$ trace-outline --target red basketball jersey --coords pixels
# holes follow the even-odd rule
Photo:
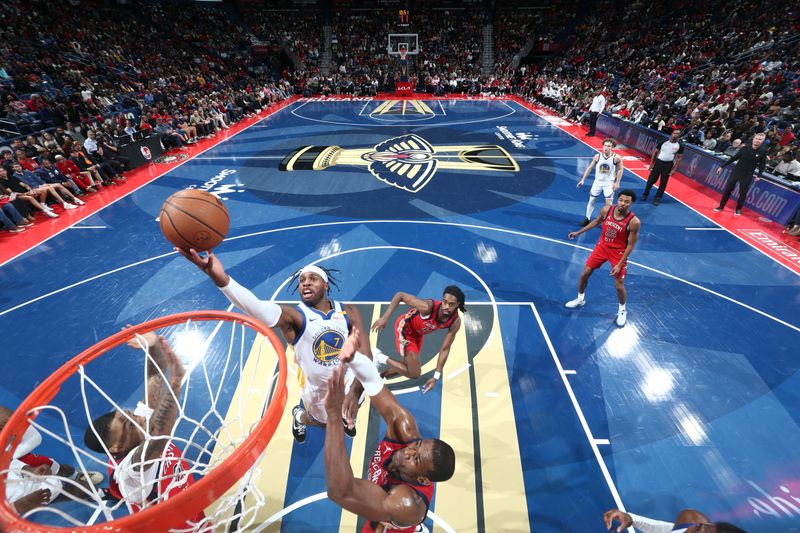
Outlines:
[[[416,308],[412,309],[404,315],[403,332],[406,336],[419,337],[440,329],[448,329],[453,323],[458,316],[458,311],[454,312],[449,319],[442,323],[438,322],[437,317],[441,306],[441,302],[437,300],[429,299],[433,304],[433,309],[431,313],[427,318],[423,318],[420,313]]]
[[[619,249],[624,250],[628,245],[629,226],[630,222],[635,215],[632,211],[620,221],[616,220],[613,214],[616,208],[615,206],[609,209],[602,223],[601,230],[601,235],[598,244],[613,249]]]
[[[387,468],[393,454],[397,451],[411,444],[416,441],[400,442],[385,438],[380,443],[370,462],[368,473],[368,480],[376,484],[387,491],[398,485],[406,485],[415,490],[425,502],[428,509],[434,492],[435,482],[428,485],[414,485],[395,478],[390,474]],[[386,531],[394,533],[414,533],[416,525],[408,527],[399,528],[390,523],[366,522],[361,533],[373,533]]]
[[[157,498],[164,500],[179,493],[195,483],[195,479],[187,462],[181,458],[181,450],[169,441],[162,454],[161,460],[158,464],[159,471],[156,477],[156,485],[148,497],[151,502]],[[123,499],[120,489],[114,478],[114,470],[112,464],[109,464],[109,492],[118,499]],[[206,517],[201,511],[197,516],[192,518],[190,522],[197,523]],[[134,512],[141,512],[141,507],[131,502],[131,507]]]

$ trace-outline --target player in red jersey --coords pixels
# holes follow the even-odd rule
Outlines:
[[[141,349],[139,343],[143,342],[150,356],[146,358],[148,396],[144,403],[140,402],[135,411],[113,411],[96,418],[84,434],[84,441],[87,447],[95,452],[108,454],[112,459],[109,463],[110,491],[113,496],[127,501],[135,513],[150,504],[167,499],[192,485],[195,481],[188,463],[182,457],[181,451],[172,441],[170,436],[177,419],[182,382],[185,372],[183,365],[166,340],[151,331],[128,341],[129,347]],[[187,526],[191,527],[205,519],[205,514],[201,513],[187,521]]]
[[[434,375],[422,387],[423,394],[432,389],[440,378],[454,338],[461,325],[461,320],[458,311],[466,312],[464,293],[459,287],[452,285],[445,288],[441,301],[430,299],[425,300],[407,293],[401,292],[396,293],[386,311],[372,326],[372,331],[382,331],[386,326],[389,318],[401,302],[412,308],[396,320],[395,325],[396,347],[403,360],[399,361],[387,358],[388,374],[399,374],[414,379],[421,375],[421,363],[419,358],[424,336],[436,330],[449,329],[440,348]],[[373,356],[380,362],[382,354],[379,350],[373,349]]]
[[[612,264],[611,274],[614,278],[619,302],[619,306],[616,322],[617,326],[623,327],[626,322],[626,290],[624,284],[626,272],[627,260],[637,243],[640,227],[640,220],[631,211],[631,206],[636,199],[636,194],[631,190],[627,189],[620,192],[616,206],[607,206],[602,209],[598,217],[580,230],[567,234],[570,240],[583,233],[597,226],[602,224],[601,235],[597,244],[587,260],[579,281],[577,298],[566,303],[566,307],[572,309],[582,307],[585,303],[584,295],[589,278],[595,269],[599,268],[606,260]]]
[[[328,497],[343,508],[368,519],[361,533],[412,533],[424,521],[433,496],[435,482],[446,481],[452,477],[455,467],[455,453],[449,445],[438,439],[422,439],[413,415],[398,403],[394,395],[385,385],[372,361],[356,351],[358,334],[354,328],[338,356],[343,365],[351,369],[371,398],[372,404],[387,423],[386,435],[380,443],[370,463],[367,480],[354,478],[348,457],[343,426],[338,420],[345,399],[344,370],[341,365],[335,369],[327,384],[325,407],[329,414],[326,431],[325,458]]]

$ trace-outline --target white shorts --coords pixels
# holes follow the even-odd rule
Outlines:
[[[50,502],[54,501],[61,493],[63,489],[62,482],[56,478],[31,476],[27,472],[23,473],[23,469],[26,465],[21,461],[14,459],[11,463],[7,476],[6,482],[6,496],[9,502],[13,503],[25,496],[38,490],[45,489],[50,491]],[[55,468],[58,469],[57,463],[54,462]],[[51,473],[55,474],[51,466]]]
[[[306,378],[305,382],[301,390],[300,394],[305,409],[311,417],[323,424],[327,422],[327,413],[324,406],[324,401],[327,394],[327,380],[319,384],[312,383]],[[349,392],[351,386],[355,379],[355,374],[348,368],[345,374],[345,393]]]
[[[606,199],[612,199],[614,194],[613,182],[608,182],[594,181],[591,188],[590,193],[591,196],[596,197],[602,193]]]

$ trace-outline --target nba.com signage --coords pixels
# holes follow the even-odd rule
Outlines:
[[[774,182],[763,179],[751,185],[745,203],[747,207],[780,224],[786,224],[795,211],[800,207],[800,192],[791,189]],[[666,135],[644,127],[606,115],[599,115],[597,129],[605,135],[615,138],[619,142],[637,150],[649,157],[660,142],[666,139]],[[686,144],[683,159],[678,169],[681,173],[698,182],[721,193],[733,167],[726,167],[720,175],[715,174],[723,160]],[[735,201],[738,197],[738,186],[731,198]]]

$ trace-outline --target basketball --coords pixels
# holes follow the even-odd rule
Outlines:
[[[230,222],[227,210],[223,204],[216,196],[204,191],[192,189],[178,191],[169,197],[161,207],[160,216],[160,229],[168,241],[178,248],[185,249],[193,248],[198,251],[208,251],[220,244],[227,234]]]

